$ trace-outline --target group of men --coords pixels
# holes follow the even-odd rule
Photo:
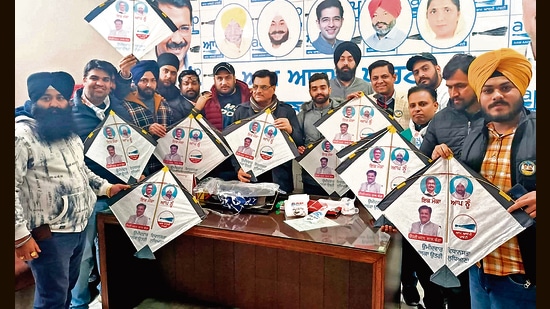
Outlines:
[[[196,71],[187,69],[186,58],[167,50],[189,48],[184,43],[178,44],[174,36],[186,34],[185,21],[165,45],[166,53],[157,45],[158,60],[137,60],[132,54],[119,61],[119,71],[110,62],[94,59],[85,65],[81,88],[73,93],[74,79],[65,72],[41,72],[33,74],[27,80],[29,100],[16,109],[16,255],[30,264],[36,281],[35,307],[57,307],[86,308],[91,299],[88,283],[93,267],[96,234],[95,213],[107,208],[106,199],[129,187],[83,154],[83,142],[111,110],[130,123],[147,131],[157,139],[165,136],[167,129],[192,113],[203,115],[213,128],[221,131],[235,121],[248,118],[269,108],[273,111],[275,128],[289,134],[302,154],[307,145],[324,137],[313,124],[331,110],[361,93],[370,97],[379,111],[389,114],[404,128],[403,132],[425,155],[435,159],[452,155],[462,160],[505,192],[518,182],[530,191],[508,210],[521,209],[536,218],[536,176],[516,169],[524,162],[536,162],[535,145],[535,113],[524,108],[522,97],[531,78],[531,67],[525,57],[510,49],[500,49],[475,57],[464,54],[454,55],[442,71],[435,57],[428,52],[411,56],[405,65],[413,74],[416,83],[405,95],[395,89],[396,76],[393,64],[385,60],[374,61],[368,68],[370,83],[355,76],[362,57],[360,48],[351,41],[339,42],[333,52],[336,76],[330,80],[325,73],[314,73],[309,80],[310,101],[303,103],[299,112],[275,96],[279,76],[273,71],[261,69],[253,73],[250,86],[236,77],[234,67],[226,62],[218,63],[213,70],[213,84],[209,91],[200,93],[201,81]],[[420,281],[424,290],[424,305],[428,308],[455,308],[481,308],[483,304],[529,303],[536,295],[532,227],[508,242],[460,277],[462,285],[461,289],[443,289],[430,281],[431,270],[416,252],[403,247],[402,272],[403,295],[407,303],[414,305],[420,303],[415,281]],[[289,195],[295,190],[291,159],[261,175],[256,181],[275,182]],[[208,174],[228,180],[251,181],[252,176],[240,167],[232,157]],[[503,286],[502,276],[512,276],[523,284],[509,289],[522,289],[516,293],[486,292],[482,284]],[[305,194],[328,195],[307,172],[301,171]],[[152,157],[143,176],[159,171],[163,165]],[[494,167],[485,153],[498,156],[509,163]],[[35,238],[35,231],[46,226],[51,232],[48,238]],[[73,207],[66,214],[63,207]],[[43,156],[52,161],[44,164]]]

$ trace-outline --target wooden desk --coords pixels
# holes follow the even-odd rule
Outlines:
[[[136,250],[114,215],[109,212],[99,213],[97,218],[99,241],[103,308],[132,308],[148,297],[162,298],[175,297],[199,300],[230,307],[251,308],[384,308],[385,299],[390,302],[397,287],[385,288],[385,274],[388,246],[388,235],[380,232],[374,233],[366,223],[371,217],[361,205],[360,213],[352,217],[340,216],[336,220],[341,226],[302,232],[298,232],[284,223],[284,214],[254,215],[250,214],[228,215],[212,212],[198,225],[192,228],[155,252],[155,260],[141,259],[134,257]]]

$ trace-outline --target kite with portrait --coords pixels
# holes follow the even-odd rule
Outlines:
[[[276,128],[274,124],[275,120],[272,113],[271,109],[267,108],[262,112],[248,118],[236,121],[224,129],[223,134],[228,144],[232,150],[238,163],[243,170],[252,176],[251,181],[256,182],[256,177],[300,155],[293,139],[286,131]]]
[[[141,176],[146,166],[148,161],[153,154],[157,143],[149,133],[127,122],[111,110],[110,112],[96,128],[89,134],[84,142],[84,152],[86,156],[113,174],[125,183],[131,184],[136,182]]]
[[[192,194],[188,192],[166,165],[160,170],[150,175],[138,184],[108,200],[110,208],[136,249],[136,257],[154,259],[153,253],[166,244],[192,227],[200,223],[206,217],[206,213]]]
[[[430,278],[432,282],[444,287],[455,287],[460,286],[457,276],[498,247],[531,225],[535,222],[523,211],[508,213],[507,208],[515,203],[509,195],[501,191],[480,175],[455,158],[438,158],[402,182],[378,203],[378,207],[384,215],[375,222],[375,228],[387,224],[395,227],[418,252],[434,272]],[[419,229],[420,224],[423,228]]]
[[[190,115],[174,125],[167,132],[165,136],[157,140],[157,146],[154,153],[160,162],[169,167],[172,172],[177,175],[183,173],[191,173],[200,180],[233,153],[225,143],[222,136],[215,130],[211,126],[199,113],[198,115],[190,114]]]
[[[351,144],[369,136],[376,132],[389,126],[394,126],[400,132],[404,129],[387,112],[380,108],[367,96],[363,94],[361,96],[348,100],[336,108],[331,110],[314,123],[320,133],[329,140],[338,151]]]
[[[131,54],[135,55],[138,59],[145,55],[164,39],[177,30],[176,26],[168,16],[152,4],[151,0],[108,0],[100,4],[91,11],[84,18],[105,40],[123,56]]]
[[[364,144],[362,139],[355,146],[359,148],[351,152],[351,154],[344,158],[341,164],[337,167],[336,171],[363,205],[376,220],[384,213],[377,205],[386,195],[400,183],[427,165],[431,160],[424,155],[410,142],[403,137],[392,125],[372,134]]]
[[[340,158],[337,155],[336,149],[332,146],[328,140],[322,138],[306,146],[306,149],[303,154],[296,158],[296,160],[306,172],[310,174],[324,190],[332,196],[336,195],[339,197],[343,196],[349,189],[348,185],[340,177],[336,172],[336,168],[341,162]]]

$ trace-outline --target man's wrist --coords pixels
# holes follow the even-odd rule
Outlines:
[[[122,72],[120,69],[119,74],[122,78],[126,80],[130,80],[132,77],[131,71],[128,75],[129,76],[125,76],[125,73],[124,75],[123,70]]]

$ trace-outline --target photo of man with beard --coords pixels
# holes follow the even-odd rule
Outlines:
[[[368,15],[370,18],[370,23],[365,20],[363,24],[368,28],[368,24],[372,25],[373,34],[367,37],[367,33],[371,33],[366,31],[362,34],[366,37],[365,42],[369,47],[379,51],[387,51],[392,50],[402,44],[407,37],[407,34],[396,26],[398,17],[403,16],[402,18],[407,20],[410,29],[411,20],[407,17],[411,14],[405,16],[406,12],[402,16],[402,7],[401,0],[371,0],[368,4]],[[403,7],[408,7],[408,4]]]
[[[301,44],[298,44],[302,30],[302,22],[297,8],[290,1],[282,0],[273,0],[266,4],[258,19],[257,32],[260,43],[263,50],[272,56],[277,57],[285,56],[292,52],[297,48],[301,49]]]
[[[342,102],[361,92],[362,92],[366,95],[374,93],[371,83],[360,78],[356,78],[356,71],[361,59],[361,50],[356,43],[349,41],[345,41],[336,48],[333,56],[335,67],[335,76],[330,81],[331,93],[330,97],[335,100]]]

